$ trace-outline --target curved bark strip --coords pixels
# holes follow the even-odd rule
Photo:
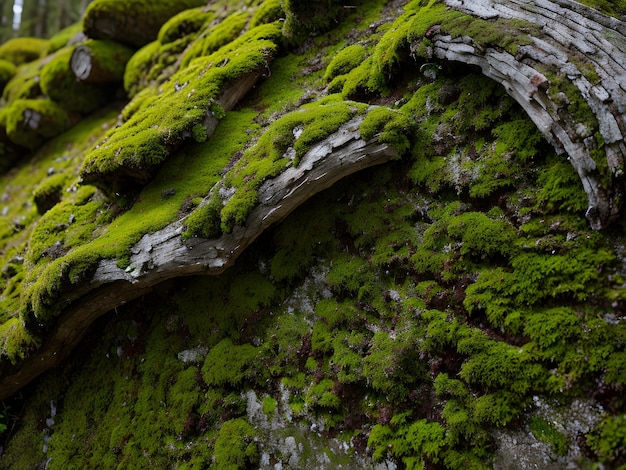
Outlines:
[[[603,229],[618,217],[619,212],[618,201],[621,197],[626,151],[624,140],[626,133],[626,23],[569,0],[471,0],[445,0],[448,6],[483,19],[505,18],[527,21],[541,26],[545,38],[532,38],[533,44],[519,47],[516,56],[495,48],[481,48],[470,37],[452,38],[433,27],[427,34],[434,44],[432,53],[434,57],[480,66],[484,75],[502,84],[510,95],[521,105],[548,141],[561,153],[565,152],[581,179],[589,204],[586,216],[594,229]],[[592,129],[578,121],[568,106],[567,99],[557,102],[549,96],[550,80],[539,70],[547,70],[568,78],[575,85],[597,119],[598,129]],[[603,178],[591,154],[597,149],[604,150],[612,181],[607,183],[607,176]],[[599,78],[592,84],[581,70],[575,57],[583,55],[590,62]],[[603,140],[599,143],[594,135],[597,130]]]
[[[363,118],[357,116],[330,137],[310,148],[296,167],[291,167],[276,177],[265,181],[259,191],[259,203],[248,218],[246,225],[216,239],[195,238],[184,242],[181,236],[184,226],[184,218],[155,233],[146,235],[133,247],[130,268],[123,270],[117,267],[115,260],[103,260],[90,281],[62,295],[71,304],[58,321],[39,350],[17,366],[2,364],[5,368],[0,371],[0,400],[6,399],[44,372],[60,363],[80,341],[89,327],[97,318],[123,304],[148,293],[155,285],[172,278],[191,275],[217,275],[232,265],[251,243],[271,225],[282,220],[295,209],[314,195],[329,187],[339,180],[360,170],[387,162],[398,157],[396,149],[375,140],[367,142],[360,138],[359,126]]]

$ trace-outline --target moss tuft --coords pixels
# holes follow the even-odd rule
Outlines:
[[[2,59],[10,62],[17,66],[23,64],[37,60],[45,53],[48,47],[48,41],[40,38],[22,37],[10,39],[0,45],[0,59]]]

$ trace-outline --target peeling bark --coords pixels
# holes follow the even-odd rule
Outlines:
[[[469,2],[458,0],[446,0],[446,5],[482,19],[501,18],[523,20],[541,26],[545,38],[532,38],[533,45],[520,46],[515,56],[494,46],[483,49],[469,37],[453,38],[436,29],[431,30],[430,38],[434,44],[432,52],[434,57],[478,66],[486,76],[502,84],[510,96],[520,104],[544,136],[559,153],[565,153],[578,173],[588,198],[587,218],[594,229],[598,230],[606,227],[618,217],[620,208],[618,202],[623,192],[624,165],[626,161],[626,147],[623,140],[626,130],[626,23],[569,0],[516,0],[504,2],[500,0],[476,0]],[[546,69],[565,77],[574,84],[597,119],[598,129],[591,129],[578,120],[566,103],[558,102],[549,96],[550,81],[541,71]],[[592,65],[599,78],[599,83],[591,83],[573,58],[582,55]],[[592,156],[592,150],[603,148],[611,177],[602,174]],[[599,143],[594,135],[597,130],[603,140]]]

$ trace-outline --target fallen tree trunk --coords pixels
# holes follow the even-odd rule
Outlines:
[[[153,234],[147,234],[133,247],[129,269],[120,269],[114,260],[102,260],[90,280],[63,293],[64,301],[72,303],[58,320],[42,346],[19,365],[13,366],[6,361],[0,365],[0,400],[8,398],[48,369],[59,364],[81,340],[91,323],[104,314],[125,303],[148,293],[155,285],[172,278],[193,275],[216,275],[233,265],[240,255],[271,225],[282,220],[295,209],[313,196],[341,179],[362,169],[381,164],[398,157],[398,151],[376,140],[366,142],[360,137],[359,126],[363,118],[357,117],[345,124],[341,129],[308,150],[297,166],[289,168],[276,177],[265,181],[259,189],[259,203],[248,218],[246,224],[216,239],[193,238],[185,242],[181,236],[185,223],[184,218]]]

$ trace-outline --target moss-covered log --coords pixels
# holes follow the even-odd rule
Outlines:
[[[20,99],[13,102],[10,107],[6,119],[6,132],[9,139],[17,145],[30,149],[35,149],[51,138],[56,136],[67,130],[76,122],[77,116],[69,113],[55,102],[43,99],[27,100]]]
[[[619,216],[624,190],[624,172],[626,168],[626,148],[623,143],[626,132],[626,97],[623,91],[623,78],[626,74],[626,23],[600,14],[592,9],[568,0],[543,2],[529,10],[525,1],[519,0],[504,2],[489,0],[477,2],[465,2],[458,0],[446,0],[446,5],[480,18],[492,20],[496,18],[512,21],[525,21],[541,28],[541,33],[528,36],[530,44],[515,44],[516,54],[502,50],[494,43],[481,44],[489,34],[487,26],[483,31],[467,30],[465,36],[450,35],[445,22],[430,29],[426,35],[431,44],[430,57],[478,65],[484,74],[502,84],[510,95],[521,104],[547,140],[561,153],[566,154],[579,175],[589,200],[587,218],[595,229],[605,228]],[[419,49],[415,43],[412,48]]]
[[[40,82],[42,91],[51,99],[67,110],[79,112],[88,113],[97,109],[111,99],[113,89],[98,83],[89,83],[78,81],[70,65],[74,47],[66,47],[55,54],[52,59],[42,68]]]
[[[38,38],[23,37],[11,39],[0,45],[0,58],[9,61],[15,65],[19,65],[33,61],[41,57],[47,49],[48,45],[48,41],[44,39]]]
[[[92,276],[87,277],[74,284],[64,277],[73,269],[68,264],[56,282],[66,287],[58,293],[67,309],[48,335],[45,344],[33,355],[25,361],[13,366],[5,362],[0,363],[0,400],[5,399],[23,387],[44,371],[63,360],[83,336],[89,325],[99,317],[117,306],[147,293],[157,284],[175,277],[202,274],[218,275],[234,264],[239,257],[267,228],[281,220],[311,197],[349,175],[366,168],[387,162],[398,157],[398,149],[378,140],[378,134],[369,142],[362,139],[360,129],[363,118],[359,116],[344,125],[326,139],[318,142],[302,155],[299,165],[288,169],[276,177],[266,180],[259,189],[258,203],[247,218],[247,222],[216,239],[192,238],[185,242],[181,236],[186,224],[185,220],[180,220],[153,234],[144,236],[134,248],[129,267],[120,270],[115,260],[101,260]],[[22,334],[19,325],[13,335]]]
[[[207,3],[203,0],[182,0],[174,2],[166,0],[147,1],[143,0],[95,0],[88,7],[83,18],[83,30],[89,37],[97,39],[110,39],[136,47],[140,47],[156,39],[161,26],[175,14],[187,9],[201,6]]]
[[[16,67],[11,62],[4,60],[0,59],[0,95],[6,85],[16,72]]]
[[[428,0],[345,2],[337,1],[213,0],[202,20],[194,9],[169,22],[156,40],[134,57],[127,77],[132,100],[93,114],[34,153],[30,151],[0,179],[0,399],[30,383],[28,392],[9,398],[10,414],[0,408],[0,431],[8,426],[0,468],[232,467],[357,468],[468,468],[619,467],[625,465],[626,309],[624,223],[601,232],[595,229],[610,221],[620,193],[624,102],[620,63],[626,41],[622,21],[568,0]],[[0,110],[0,132],[20,94],[37,93],[40,69],[55,56],[20,67],[8,88],[8,107]],[[585,4],[622,14],[624,1],[585,0]],[[295,41],[288,23],[303,33]]]
[[[89,83],[109,83],[122,82],[126,64],[133,54],[134,50],[116,42],[104,40],[91,40],[75,47],[70,58],[70,67],[77,79],[82,82]]]

